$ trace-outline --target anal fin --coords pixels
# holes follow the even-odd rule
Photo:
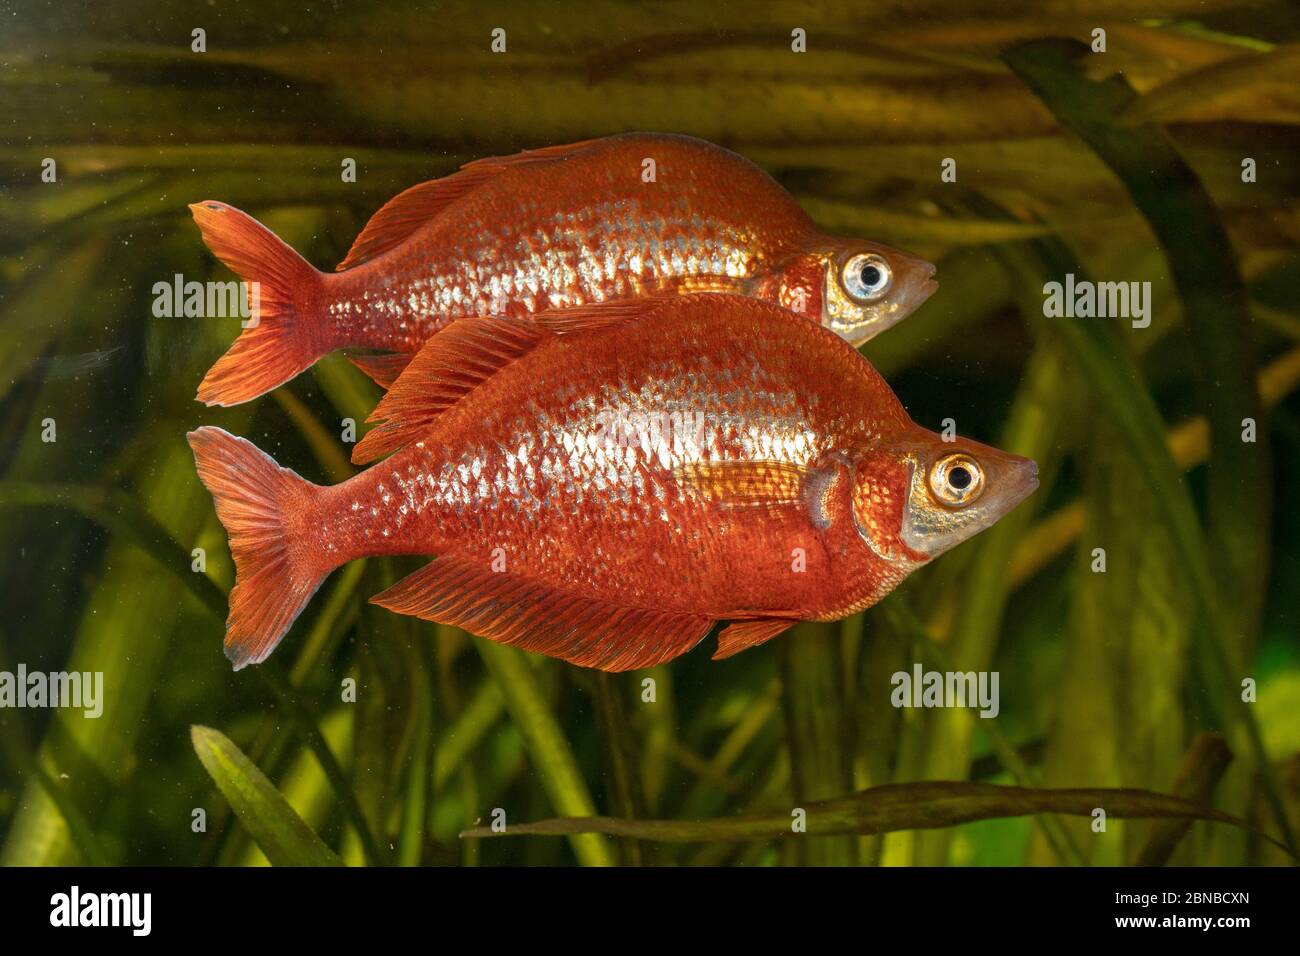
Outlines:
[[[499,572],[457,556],[442,556],[372,598],[372,602],[393,611],[457,627],[487,639],[606,671],[624,671],[655,666],[691,650],[708,632],[714,622],[708,617],[689,613],[628,606],[560,591],[542,582],[513,573]]]

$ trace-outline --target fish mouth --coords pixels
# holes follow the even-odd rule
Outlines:
[[[1037,463],[1031,459],[1024,459],[1016,464],[1012,479],[1006,487],[1006,502],[1005,511],[1009,511],[1016,507],[1040,487]]]
[[[938,290],[939,284],[935,277],[937,269],[933,264],[929,264],[928,269],[928,273],[922,281],[919,287],[914,306],[913,307],[919,306]]]
[[[939,284],[935,277],[937,271],[935,265],[924,261],[919,268],[912,272],[908,283],[910,287],[902,295],[899,308],[889,324],[893,324],[912,314],[938,290]]]

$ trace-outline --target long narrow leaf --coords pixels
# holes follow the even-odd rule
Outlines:
[[[1092,817],[1098,809],[1116,818],[1176,818],[1213,821],[1251,830],[1249,823],[1212,808],[1181,798],[1142,790],[1094,788],[1058,789],[1035,789],[966,782],[942,781],[887,785],[807,806],[807,835],[870,834],[904,830],[941,828],[979,820],[1052,812]],[[514,824],[501,834],[488,827],[476,827],[461,834],[468,838],[516,835],[568,835],[597,833],[674,842],[699,842],[717,840],[767,840],[792,834],[791,814],[783,811],[713,820],[654,820],[634,821],[604,817],[553,819],[527,824]]]
[[[191,738],[197,755],[246,828],[274,866],[341,866],[342,862],[304,822],[274,786],[228,737],[213,729],[197,725],[191,728]]]

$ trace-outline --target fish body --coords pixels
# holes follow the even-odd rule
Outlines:
[[[246,281],[259,283],[254,320],[201,384],[199,398],[209,404],[228,405],[248,400],[289,379],[331,350],[362,347],[408,356],[457,317],[496,315],[518,318],[549,310],[664,292],[731,291],[782,305],[859,344],[905,317],[935,289],[932,264],[880,244],[831,236],[817,228],[795,200],[760,168],[737,154],[689,136],[635,133],[472,162],[453,175],[413,187],[395,197],[372,218],[335,274],[320,273],[252,218],[222,202],[206,201],[190,207],[211,250]],[[386,385],[405,362],[399,359],[360,364]]]
[[[346,482],[322,489],[277,466],[248,443],[210,427],[190,433],[199,469],[227,529],[238,572],[227,632],[227,652],[237,666],[264,659],[329,570],[358,557],[387,554],[434,554],[435,560],[373,600],[393,610],[459,626],[481,635],[608,671],[650,666],[690,650],[719,619],[737,622],[722,632],[718,657],[760,642],[801,620],[834,620],[876,603],[916,567],[992,523],[1036,487],[1034,463],[970,441],[949,442],[913,423],[884,380],[846,342],[809,322],[791,322],[784,309],[743,297],[707,293],[584,307],[529,321],[464,319],[429,341],[371,416],[382,421],[356,449],[356,461],[394,453]],[[938,472],[973,496],[968,502],[936,502]]]

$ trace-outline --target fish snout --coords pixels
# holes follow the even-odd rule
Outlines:
[[[923,293],[922,301],[937,291],[939,284],[935,277],[937,273],[937,267],[931,263],[927,263],[928,270],[924,280],[921,285],[921,289]]]
[[[1017,456],[1007,456],[1010,460],[1005,469],[1005,510],[1009,511],[1039,488],[1038,465],[1034,460]]]
[[[910,264],[909,275],[911,289],[910,293],[905,293],[906,302],[905,307],[909,313],[915,310],[937,291],[939,284],[935,277],[937,273],[937,268],[935,264],[923,259],[912,257],[914,262]]]

